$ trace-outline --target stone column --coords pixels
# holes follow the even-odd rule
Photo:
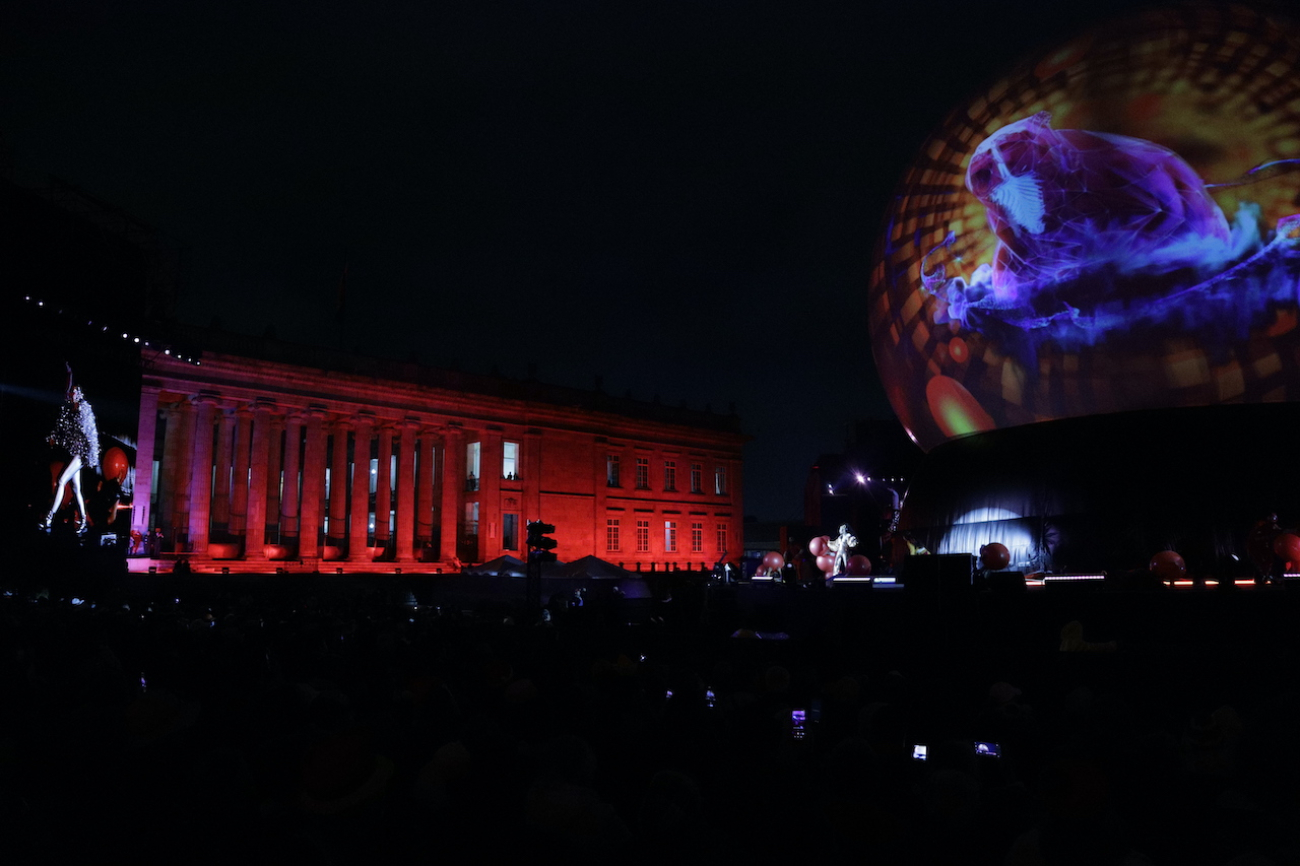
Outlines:
[[[501,488],[503,457],[503,432],[500,427],[488,426],[481,439],[480,480],[480,527],[477,561],[482,562],[500,555],[502,542]]]
[[[430,543],[433,535],[432,510],[434,488],[435,432],[427,426],[420,431],[420,447],[416,481],[416,499],[415,546],[418,551]]]
[[[137,436],[137,447],[131,528],[146,536],[152,532],[150,509],[154,482],[153,463],[158,417],[159,392],[157,388],[146,386],[142,391]]]
[[[377,432],[379,439],[375,513],[375,547],[387,547],[391,541],[392,475],[391,465],[392,461],[392,448],[393,426],[390,422],[380,423]]]
[[[218,430],[215,460],[216,469],[212,505],[212,525],[214,529],[228,533],[230,524],[230,492],[234,426],[236,419],[231,411],[222,411],[217,419]]]
[[[269,419],[269,432],[265,514],[268,527],[273,525],[275,538],[279,542],[282,529],[280,517],[282,477],[282,458],[285,423],[285,416],[274,412]]]
[[[194,441],[194,404],[187,399],[177,406],[177,438],[174,468],[173,507],[171,526],[164,530],[171,538],[174,550],[184,550],[188,542],[191,483]]]
[[[409,563],[415,561],[415,504],[416,482],[415,469],[416,433],[419,427],[418,421],[413,418],[407,418],[400,425],[400,447],[398,464],[397,509],[396,539],[398,561]]]
[[[265,562],[264,544],[267,519],[270,452],[273,446],[278,450],[278,441],[273,440],[271,406],[260,402],[253,405],[253,415],[247,499],[245,547],[245,559]]]
[[[368,414],[361,414],[355,420],[352,484],[351,511],[349,526],[348,562],[369,562],[368,537],[370,475],[370,457],[374,423],[374,417]]]
[[[194,422],[192,470],[190,474],[189,532],[190,551],[205,555],[209,538],[212,499],[213,425],[217,402],[216,396],[211,394],[200,394]]]
[[[172,403],[159,410],[164,424],[163,441],[159,471],[157,482],[159,487],[158,504],[154,522],[158,526],[171,527],[173,518],[175,501],[175,467],[178,460],[178,451],[180,416],[178,404]]]
[[[306,435],[303,457],[301,516],[298,555],[300,559],[315,558],[319,556],[319,541],[322,511],[321,507],[325,472],[325,434],[323,426],[324,412],[318,409],[310,409],[305,418]]]
[[[457,556],[465,486],[465,446],[463,429],[458,426],[449,426],[444,436],[440,548],[440,560],[449,561]]]
[[[304,420],[302,415],[296,413],[286,418],[285,431],[284,472],[283,491],[281,495],[281,523],[280,532],[283,540],[287,538],[290,542],[298,540],[299,530],[300,453]]]
[[[253,414],[247,407],[241,407],[236,412],[236,425],[234,447],[233,476],[229,532],[237,536],[245,535],[247,528],[250,461],[251,457],[250,442]]]
[[[329,518],[327,544],[342,547],[347,538],[348,490],[348,434],[350,425],[347,419],[338,419],[331,428],[332,437],[330,483],[328,509]]]

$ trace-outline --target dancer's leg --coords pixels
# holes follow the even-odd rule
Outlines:
[[[53,501],[45,519],[46,529],[51,525],[54,515],[57,511],[62,501],[65,488],[69,482],[73,482],[75,495],[84,516],[84,500],[81,493],[79,477],[79,471],[83,464],[81,458],[74,456],[68,465],[61,474],[56,485]]]
[[[74,494],[78,505],[80,519],[77,525],[79,531],[84,531],[87,525],[88,518],[80,477],[80,469],[83,461],[78,457],[74,457],[73,462],[77,467],[72,476],[72,482]]]

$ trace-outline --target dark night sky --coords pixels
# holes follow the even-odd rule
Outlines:
[[[915,148],[955,105],[1024,53],[1128,4],[1108,0],[1045,14],[1038,0],[981,4],[697,2],[369,3],[352,6],[145,1],[107,12],[105,4],[25,2],[0,20],[0,142],[10,166],[60,176],[164,231],[186,252],[181,318],[254,334],[273,324],[280,338],[423,360],[522,377],[531,361],[542,380],[590,388],[599,374],[607,392],[725,411],[733,401],[753,442],[746,449],[746,512],[769,520],[799,516],[806,471],[820,452],[841,450],[849,420],[890,416],[866,339],[866,287],[874,240],[888,196]],[[346,262],[348,305],[342,335],[335,315],[339,278]]]

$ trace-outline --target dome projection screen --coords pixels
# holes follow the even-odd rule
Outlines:
[[[1153,12],[1106,25],[1038,55],[952,112],[910,165],[889,210],[872,274],[869,299],[873,353],[893,407],[912,436],[926,450],[953,438],[1037,421],[1148,408],[1292,400],[1300,394],[1300,44],[1293,24],[1242,7],[1216,6]]]

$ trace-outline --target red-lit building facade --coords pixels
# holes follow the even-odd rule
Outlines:
[[[527,520],[553,522],[561,561],[593,554],[632,569],[697,568],[741,553],[742,535],[741,434],[736,416],[676,409],[593,392],[381,361],[228,335],[215,335],[225,345],[192,364],[162,354],[144,359],[133,526],[144,533],[161,526],[164,551],[187,555],[196,569],[266,570],[436,571],[510,554],[523,559]]]

